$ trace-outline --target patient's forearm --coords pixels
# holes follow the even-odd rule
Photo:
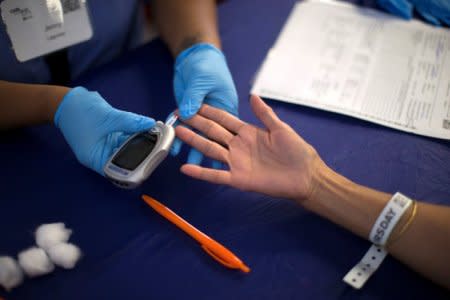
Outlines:
[[[69,89],[66,87],[47,85],[29,84],[16,83],[4,81],[0,81],[0,129],[6,129],[44,123],[53,121],[53,117],[60,102]]]
[[[450,289],[450,207],[427,204],[422,202],[417,205],[417,213],[406,231],[395,241],[388,245],[389,253],[416,271],[430,279]],[[302,203],[305,207],[362,237],[368,239],[372,227],[384,207],[392,196],[354,183],[326,167],[320,173],[320,182],[311,198]],[[411,215],[412,206],[405,213],[392,233],[391,237],[398,236],[400,230]]]

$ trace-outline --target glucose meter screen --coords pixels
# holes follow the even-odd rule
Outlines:
[[[140,134],[131,140],[121,149],[112,162],[116,165],[120,167],[131,171],[138,167],[141,162],[150,154],[156,143],[157,139],[156,135],[144,133],[146,134]]]

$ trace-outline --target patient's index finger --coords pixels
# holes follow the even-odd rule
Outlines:
[[[201,115],[194,115],[196,116],[185,122],[194,128],[201,132],[209,138],[216,141],[222,145],[228,146],[229,142],[234,136],[232,133],[217,123]]]
[[[238,133],[240,128],[246,125],[246,123],[240,120],[240,119],[225,111],[211,106],[206,104],[205,104],[200,108],[199,114],[217,123],[226,129],[234,133]]]

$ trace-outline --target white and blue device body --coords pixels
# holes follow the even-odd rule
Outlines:
[[[169,152],[175,137],[174,129],[171,124],[165,124],[159,120],[152,129],[144,132],[137,133],[128,138],[119,149],[115,151],[104,167],[105,176],[117,186],[122,188],[129,189],[135,188],[148,178],[161,162],[165,159]]]

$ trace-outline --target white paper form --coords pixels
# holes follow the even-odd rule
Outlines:
[[[412,133],[450,140],[450,30],[430,26],[419,21],[404,21],[375,10],[329,1],[307,1],[296,5],[275,44],[268,54],[256,78],[252,92],[261,96],[344,114]]]

